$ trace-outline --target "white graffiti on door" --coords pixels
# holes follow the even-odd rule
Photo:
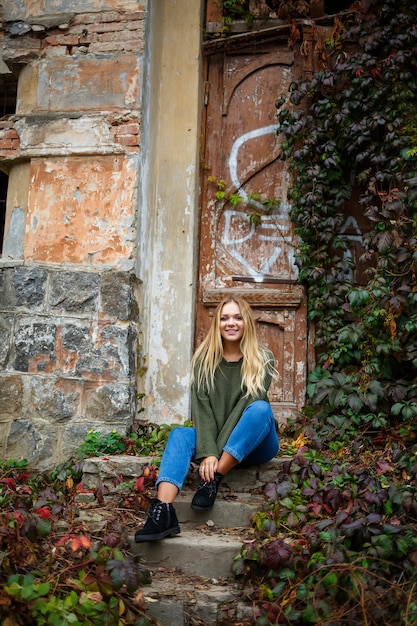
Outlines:
[[[292,242],[292,238],[289,232],[283,236],[283,229],[289,230],[284,223],[280,227],[280,234],[270,234],[272,229],[276,227],[280,216],[272,215],[261,216],[261,223],[256,227],[251,224],[248,230],[248,219],[245,213],[241,211],[229,210],[224,210],[224,229],[222,237],[222,242],[227,248],[229,253],[245,268],[249,275],[254,278],[255,282],[263,282],[265,276],[270,274],[274,264],[282,252],[282,244],[286,243],[291,246]],[[238,250],[238,245],[248,241],[256,235],[262,241],[271,241],[276,242],[272,253],[264,262],[259,270],[256,270]],[[236,225],[239,221],[247,232],[240,236],[236,236],[238,232]]]
[[[289,203],[281,202],[272,208],[272,213],[268,215],[261,215],[259,225],[249,225],[247,216],[248,210],[242,211],[234,209],[226,209],[223,214],[224,218],[224,228],[221,240],[230,255],[244,267],[248,274],[256,282],[263,282],[273,271],[274,264],[285,251],[290,275],[286,277],[290,279],[296,278],[298,272],[294,259],[293,238],[288,215]],[[266,209],[263,204],[250,196],[245,190],[238,174],[239,150],[249,141],[268,134],[277,133],[278,124],[272,124],[243,134],[234,141],[228,161],[230,179],[234,188],[245,204],[254,207],[257,211]],[[262,258],[261,266],[257,268],[242,254],[243,250],[238,249],[241,244],[249,241],[255,237],[261,242],[274,242],[275,244],[269,256]]]

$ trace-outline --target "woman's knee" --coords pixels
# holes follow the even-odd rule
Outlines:
[[[248,406],[246,410],[249,410],[256,415],[256,417],[263,420],[268,419],[273,419],[273,415],[272,410],[270,405],[267,401],[261,400],[256,400]]]
[[[169,434],[168,443],[172,446],[179,447],[184,445],[192,447],[195,446],[196,436],[194,428],[190,427],[180,427],[182,426],[173,428]]]

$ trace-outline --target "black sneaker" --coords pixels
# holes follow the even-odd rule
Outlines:
[[[209,482],[202,481],[199,486],[192,500],[191,507],[194,510],[200,511],[204,511],[211,508],[215,501],[220,483],[223,477],[223,475],[215,471],[215,476],[213,481]]]
[[[175,510],[172,504],[162,502],[155,498],[151,502],[147,515],[147,519],[143,528],[135,533],[135,543],[158,540],[166,537],[170,537],[180,533],[180,529]]]

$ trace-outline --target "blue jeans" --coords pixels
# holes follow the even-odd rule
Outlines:
[[[224,447],[224,451],[233,456],[239,463],[243,461],[249,465],[257,465],[267,462],[277,454],[279,447],[274,418],[271,408],[268,402],[260,400],[252,403],[246,408]],[[178,427],[171,431],[161,462],[159,474],[156,485],[162,482],[168,482],[173,484],[180,490],[188,473],[190,464],[195,454],[196,442],[196,430],[192,427]]]

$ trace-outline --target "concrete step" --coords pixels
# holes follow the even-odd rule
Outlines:
[[[208,524],[216,528],[223,528],[246,527],[250,526],[251,517],[265,500],[260,494],[238,494],[231,496],[220,488],[217,498],[212,508],[204,512],[195,511],[190,507],[194,492],[189,489],[184,490],[177,496],[174,505],[180,525],[187,524],[192,524],[199,526]]]
[[[174,568],[187,575],[211,578],[227,578],[232,576],[231,570],[234,559],[240,551],[245,535],[245,529],[235,529],[228,531],[205,527],[208,529],[191,527],[186,525],[181,527],[181,533],[173,537],[151,542],[135,543],[132,535],[129,539],[131,553],[141,555],[145,567],[152,569],[159,567]]]
[[[253,606],[242,597],[242,593],[238,586],[229,580],[187,576],[175,570],[159,568],[152,573],[152,584],[143,588],[144,601],[147,612],[157,620],[161,626],[215,626],[219,624],[238,624],[242,626],[251,626],[255,623]]]

